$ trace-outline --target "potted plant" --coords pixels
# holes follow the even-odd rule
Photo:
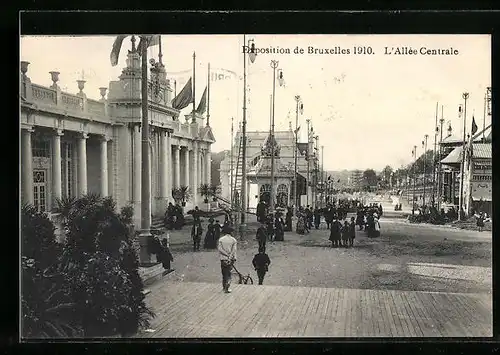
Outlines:
[[[208,199],[211,194],[211,190],[209,185],[205,183],[199,186],[199,192],[202,197],[204,197],[204,203],[206,203],[207,204],[209,202]]]
[[[175,202],[176,203],[180,203],[182,199],[181,192],[180,193],[180,188],[172,188],[172,196]]]
[[[186,202],[190,199],[190,194],[189,187],[187,186],[180,186],[178,190],[178,195],[180,196],[181,204],[184,208],[186,206]]]
[[[220,192],[220,190],[219,186],[215,185],[211,185],[210,187],[210,191],[213,198],[213,202],[216,202],[217,200],[217,196]]]

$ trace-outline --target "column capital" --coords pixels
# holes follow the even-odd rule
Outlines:
[[[88,139],[89,137],[88,133],[84,132],[80,132],[79,135],[80,138],[84,139]]]
[[[172,145],[173,149],[176,151],[180,151],[181,147],[181,146],[177,144],[178,145]]]
[[[54,128],[54,133],[56,136],[60,136],[64,135],[64,131],[63,130],[58,128]]]
[[[111,140],[112,140],[111,136],[107,134],[103,134],[99,136],[99,140],[103,142],[107,142]]]
[[[27,132],[32,133],[35,131],[33,126],[29,125],[22,125],[21,129]]]

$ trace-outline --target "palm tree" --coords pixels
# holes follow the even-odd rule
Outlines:
[[[189,188],[188,186],[180,186],[178,190],[179,192],[180,199],[182,202],[182,206],[185,206],[187,201],[189,201],[190,197],[190,193]]]
[[[204,203],[208,203],[208,198],[211,194],[211,190],[209,185],[205,183],[204,183],[199,186],[199,192],[202,197],[204,197]]]
[[[213,201],[216,202],[217,200],[217,195],[220,194],[220,187],[216,185],[212,185],[208,188],[210,188],[210,193],[213,198]]]

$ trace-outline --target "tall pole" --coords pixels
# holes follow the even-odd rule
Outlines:
[[[458,220],[459,220],[463,219],[461,217],[463,205],[464,175],[465,154],[466,132],[466,122],[467,104],[467,100],[469,97],[469,93],[463,93],[462,98],[464,99],[464,103],[463,136],[462,155],[461,168],[460,183],[459,206]]]
[[[487,96],[487,90],[485,93],[483,107],[483,139],[482,137],[484,143],[485,137],[485,128],[486,114]]]
[[[210,120],[210,63],[208,63],[207,83],[207,121],[206,126],[210,126],[209,122]]]
[[[427,169],[427,157],[426,159],[427,147],[428,136],[427,133],[424,137],[424,147],[423,145],[424,150],[423,157],[424,165],[423,174],[424,172],[423,183],[423,201],[422,205],[425,206],[426,191],[427,175],[426,171]]]
[[[440,121],[440,139],[439,150],[438,175],[438,207],[440,210],[441,206],[441,202],[443,194],[442,175],[442,166],[441,162],[442,152],[443,129],[444,120],[443,113],[443,105],[442,108],[442,113]]]
[[[321,149],[321,180],[322,192],[322,196],[321,207],[324,207],[324,205],[323,201],[325,193],[324,178],[324,147],[322,144]]]
[[[414,156],[414,163],[412,167],[413,183],[412,204],[412,214],[414,214],[415,192],[416,173],[416,167],[417,147],[415,144],[413,152]]]
[[[234,166],[233,159],[234,161],[234,151],[233,153],[234,147],[234,125],[233,121],[234,121],[233,117],[231,117],[231,141],[230,162],[230,197],[231,209],[234,210],[233,190],[233,186]]]
[[[141,55],[142,63],[141,97],[142,111],[142,121],[141,125],[142,141],[142,163],[141,182],[142,188],[141,195],[141,230],[140,234],[141,240],[140,244],[141,248],[140,256],[141,262],[146,263],[150,262],[150,255],[147,248],[151,236],[150,227],[151,223],[150,188],[150,167],[149,144],[148,100],[148,81],[147,76],[148,65],[147,50],[148,46],[146,35],[142,39],[146,45],[141,46],[142,51]]]
[[[309,179],[309,156],[310,134],[309,130],[310,124],[310,119],[308,119],[306,120],[307,126],[307,145],[306,156],[307,168],[306,187],[306,206],[310,205],[309,204]]]
[[[246,94],[247,90],[246,75],[246,66],[247,58],[246,51],[243,51],[243,84],[244,88],[243,95],[243,108],[242,127],[241,131],[242,137],[242,178],[241,195],[240,202],[241,200],[240,230],[240,237],[244,238],[246,223],[247,196],[247,181],[246,170],[247,166],[246,159],[246,145],[247,141],[246,132],[246,123],[247,125],[246,116]],[[244,45],[246,45],[246,37],[244,34]]]
[[[294,186],[294,210],[293,212],[295,217],[297,213],[297,208],[298,202],[297,200],[299,195],[298,194],[297,167],[298,154],[297,150],[298,142],[298,124],[300,96],[296,94],[295,98],[296,102],[296,116],[295,129],[294,160],[294,178],[293,182]]]
[[[275,196],[275,155],[274,144],[275,140],[274,135],[274,124],[275,102],[275,93],[276,71],[279,62],[275,60],[271,60],[270,64],[273,70],[273,79],[272,104],[271,127],[271,136],[270,134],[271,142],[271,180],[270,203],[270,209],[274,214],[275,200],[274,202]]]
[[[196,83],[196,55],[194,51],[193,53],[193,82],[192,80],[193,90],[192,109],[192,123],[194,123],[196,122],[195,111],[196,110],[195,105]]]
[[[439,129],[437,124],[438,122],[438,107],[439,103],[436,103],[435,122],[434,145],[433,156],[433,160],[432,164],[433,168],[432,189],[432,206],[435,206],[436,194],[436,177],[437,169],[436,164],[437,142],[437,136]]]
[[[162,60],[163,55],[162,52],[162,42],[161,35],[159,35],[159,47],[158,60],[160,64],[161,67],[163,65]]]

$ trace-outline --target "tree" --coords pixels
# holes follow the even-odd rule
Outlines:
[[[377,184],[377,176],[376,172],[372,169],[368,169],[363,172],[363,184],[365,187],[368,186],[376,186]]]
[[[391,166],[387,165],[382,171],[381,176],[382,174],[382,178],[385,182],[389,183],[391,178],[391,174],[393,173],[393,170]]]

